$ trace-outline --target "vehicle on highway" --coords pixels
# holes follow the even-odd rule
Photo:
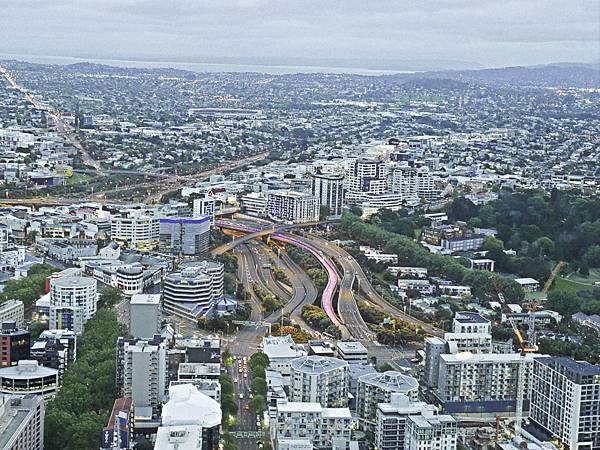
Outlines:
[[[246,372],[245,371],[243,375],[245,379],[246,378],[247,378],[248,373]]]
[[[239,394],[239,399],[243,399],[244,398],[244,394],[242,393]]]

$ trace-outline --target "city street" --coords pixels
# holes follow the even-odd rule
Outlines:
[[[238,403],[239,410],[237,415],[238,421],[236,426],[232,427],[232,431],[251,431],[253,432],[258,431],[257,422],[257,416],[247,409],[249,403],[251,399],[250,392],[251,375],[249,365],[243,363],[242,356],[237,355],[234,364],[227,369],[231,377],[234,384],[235,399]],[[260,448],[256,442],[260,439],[252,438],[237,437],[240,450],[244,449],[253,450]],[[245,360],[249,360],[248,356]]]

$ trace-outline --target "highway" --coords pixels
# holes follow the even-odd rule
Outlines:
[[[310,242],[323,249],[323,252],[335,258],[339,261],[343,261],[348,270],[355,274],[357,283],[357,288],[364,293],[365,297],[384,310],[384,311],[393,316],[417,326],[427,333],[434,336],[442,337],[445,332],[402,311],[383,298],[371,284],[366,274],[358,262],[346,251],[332,242],[314,236],[304,237]]]
[[[272,238],[282,240],[310,251],[323,265],[328,270],[329,278],[329,283],[323,295],[323,306],[329,316],[338,320],[331,320],[344,333],[343,321],[348,320],[346,327],[348,334],[360,339],[368,339],[369,332],[358,310],[354,296],[351,290],[354,284],[354,276],[357,283],[357,288],[364,293],[365,297],[392,316],[417,326],[430,335],[443,336],[443,331],[404,312],[391,304],[382,297],[371,284],[362,268],[352,256],[340,247],[324,239],[313,236],[300,236],[281,233],[283,231],[310,225],[290,225],[266,227],[260,226],[250,226],[246,223],[231,221],[217,222],[217,226],[250,232],[252,239],[270,234]],[[342,280],[344,284],[338,308],[341,319],[338,319],[332,307],[333,292],[338,281],[337,270],[328,258],[334,258],[343,268]],[[240,238],[213,250],[213,254],[219,254],[231,249],[240,243],[250,241]]]

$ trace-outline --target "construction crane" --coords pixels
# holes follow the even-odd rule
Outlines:
[[[515,319],[511,317],[508,319],[516,338],[521,354],[517,368],[517,386],[515,416],[515,436],[519,437],[521,434],[521,427],[523,419],[523,404],[525,392],[525,374],[526,370],[525,359],[527,354],[537,352],[538,349],[535,331],[535,313],[537,309],[537,300],[533,299],[529,290],[527,297],[528,301],[526,306],[527,312],[527,320],[528,328],[526,338],[522,333]],[[496,280],[493,278],[492,283],[495,289],[503,311],[509,312],[506,304],[506,300]],[[499,431],[500,417],[496,416],[496,440],[499,440]]]

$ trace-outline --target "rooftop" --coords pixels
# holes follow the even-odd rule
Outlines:
[[[417,390],[419,385],[417,379],[410,376],[408,376],[396,371],[388,371],[381,373],[377,372],[377,373],[368,374],[364,375],[359,378],[359,383],[365,383],[374,386],[376,386],[389,391],[403,393]]]
[[[313,356],[305,356],[291,360],[291,365],[293,370],[305,373],[314,374],[318,374],[328,372],[340,368],[349,366],[346,361],[336,358],[311,355]]]
[[[199,425],[205,428],[210,428],[220,425],[222,417],[221,407],[219,403],[213,399],[202,393],[192,384],[183,384],[171,386],[169,390],[169,401],[163,406],[162,413],[162,425],[170,426],[181,425]]]

